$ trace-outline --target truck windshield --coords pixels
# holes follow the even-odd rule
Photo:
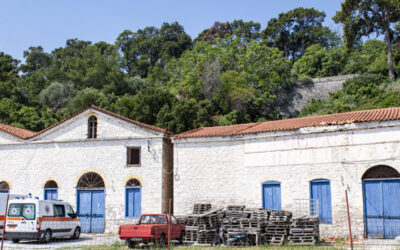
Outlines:
[[[166,222],[165,217],[161,215],[143,215],[140,221],[141,224],[165,224]]]
[[[13,203],[9,205],[8,213],[8,217],[23,217],[28,220],[34,220],[35,218],[35,204],[21,203]]]

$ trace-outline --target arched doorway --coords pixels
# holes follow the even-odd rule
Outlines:
[[[77,184],[77,212],[79,217],[81,221],[82,232],[89,233],[100,233],[104,232],[105,208],[105,186],[103,178],[98,174],[94,172],[88,172],[80,177]]]
[[[400,173],[395,169],[391,167],[383,165],[379,165],[371,168],[366,171],[362,177],[363,189],[365,232],[367,238],[394,238],[400,234]]]
[[[126,200],[125,211],[125,217],[132,218],[139,218],[141,214],[141,182],[134,178],[133,178],[129,180],[128,180],[125,186],[125,196]]]
[[[46,182],[44,186],[44,200],[57,200],[58,198],[58,186],[56,182],[52,180],[50,180]]]
[[[9,188],[10,190],[9,184],[5,181],[1,181],[0,184],[0,193],[9,193]]]

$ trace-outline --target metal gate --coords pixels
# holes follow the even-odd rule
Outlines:
[[[380,180],[363,180],[364,208],[365,226],[365,230],[367,238],[394,238],[400,234],[400,179],[382,179]]]
[[[81,190],[77,189],[77,212],[81,222],[82,232],[87,233],[100,233],[104,232],[105,208],[105,194],[104,190]]]

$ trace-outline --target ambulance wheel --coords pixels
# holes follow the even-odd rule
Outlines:
[[[76,227],[74,231],[74,233],[72,237],[70,238],[73,239],[79,239],[81,232],[80,228],[78,227]]]
[[[12,240],[13,243],[17,243],[21,240],[19,239],[12,239]]]
[[[42,239],[41,240],[42,243],[49,243],[51,240],[52,234],[51,236],[51,231],[48,229],[47,229],[44,234]]]

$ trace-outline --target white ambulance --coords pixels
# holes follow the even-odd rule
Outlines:
[[[4,233],[3,232],[3,229],[5,214],[7,203],[7,199],[11,200],[12,199],[17,199],[26,198],[29,196],[27,195],[10,194],[6,193],[0,193],[0,234]],[[9,195],[9,199],[8,197]]]
[[[39,240],[44,243],[50,242],[52,238],[63,238],[67,237],[73,239],[77,239],[80,237],[81,229],[80,221],[77,216],[72,207],[69,203],[59,200],[40,200],[35,198],[10,199],[7,213],[6,222],[5,237],[16,243],[22,240]]]

